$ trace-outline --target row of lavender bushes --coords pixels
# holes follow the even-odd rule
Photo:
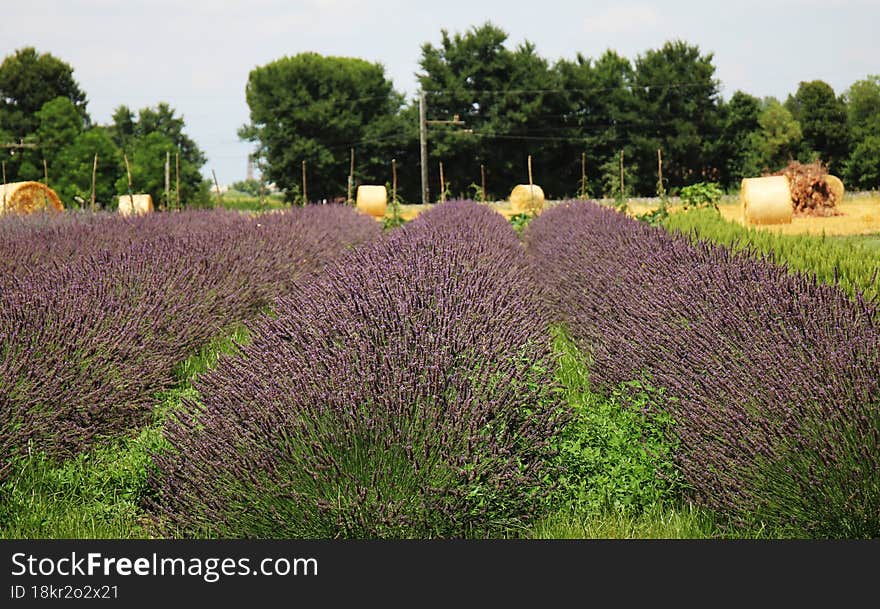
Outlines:
[[[254,218],[233,212],[195,211],[127,219],[103,214],[5,218],[0,221],[0,451],[0,480],[18,455],[43,452],[56,459],[79,453],[101,436],[113,436],[147,422],[157,392],[175,383],[174,366],[226,327],[256,313],[275,297],[287,292],[300,277],[314,271],[350,247],[376,238],[382,233],[374,221],[343,207],[312,207]]]
[[[551,441],[568,415],[555,390],[547,318],[530,284],[524,252],[514,232],[498,213],[470,202],[451,202],[429,211],[383,240],[363,247],[327,266],[321,275],[276,302],[273,315],[265,315],[248,324],[253,340],[198,380],[199,402],[192,402],[164,429],[169,448],[155,457],[157,472],[152,480],[152,507],[162,530],[172,534],[230,537],[369,537],[418,538],[504,535],[540,516],[551,470]]]
[[[665,389],[678,449],[675,459],[694,501],[713,510],[735,526],[768,526],[774,533],[813,537],[880,537],[880,334],[873,305],[858,297],[851,299],[838,287],[818,284],[813,277],[792,274],[767,261],[672,235],[591,203],[573,202],[553,207],[531,223],[524,236],[535,276],[546,286],[546,303],[591,358],[591,381],[609,390],[635,378]]]

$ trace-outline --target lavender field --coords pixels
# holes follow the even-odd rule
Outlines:
[[[388,230],[348,207],[314,206],[253,216],[217,211],[167,213],[128,220],[101,214],[1,219],[0,231],[0,537],[101,536],[375,538],[574,536],[570,529],[547,533],[550,522],[645,522],[620,536],[799,537],[879,537],[880,531],[880,338],[876,303],[742,252],[690,241],[584,201],[557,205],[532,220],[520,238],[507,221],[487,206],[458,200],[438,206],[399,228]]]

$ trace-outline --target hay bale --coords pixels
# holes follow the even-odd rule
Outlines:
[[[356,207],[360,211],[376,218],[383,218],[386,212],[387,206],[387,191],[385,186],[375,185],[361,185],[357,187],[356,202]]]
[[[545,196],[541,187],[537,185],[520,184],[515,186],[510,195],[511,208],[518,213],[534,213],[540,211],[543,207],[545,200]]]
[[[132,195],[122,195],[118,197],[118,212],[124,216],[128,216],[133,214],[140,215],[150,213],[154,211],[151,195],[147,194],[136,194]]]
[[[791,223],[794,209],[788,177],[783,175],[754,178],[746,178],[742,180],[740,195],[745,223],[758,225]]]
[[[31,213],[37,211],[63,211],[64,207],[56,193],[50,188],[39,182],[29,181],[0,185],[0,215],[7,213]]]
[[[842,203],[845,192],[845,188],[842,181],[839,177],[829,174],[825,178],[826,183],[835,205],[836,206]]]

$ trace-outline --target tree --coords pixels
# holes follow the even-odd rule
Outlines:
[[[865,189],[880,189],[880,135],[868,135],[858,143],[853,150],[849,160],[846,165],[845,175],[850,186]]]
[[[180,154],[180,198],[183,205],[203,205],[207,202],[200,169],[208,159],[194,141],[184,132],[185,124],[183,117],[175,116],[175,111],[165,102],[158,104],[155,108],[147,107],[140,110],[136,119],[132,111],[124,105],[117,108],[113,115],[113,123],[109,129],[109,133],[115,143],[129,158],[132,169],[133,186],[136,192],[150,193],[157,206],[164,196],[164,168],[166,153],[170,154],[171,162],[175,163],[175,155]],[[122,175],[117,182],[118,193],[124,194],[128,193],[127,177]]]
[[[53,165],[54,173],[59,176],[53,183],[53,187],[66,206],[77,205],[87,206],[90,202],[92,173],[94,164],[94,155],[98,154],[98,167],[96,175],[96,203],[100,208],[107,209],[115,205],[117,190],[116,181],[124,172],[121,153],[113,141],[105,127],[94,127],[77,135],[74,140],[62,149]]]
[[[300,187],[302,161],[308,162],[308,193],[310,199],[335,198],[346,192],[350,147],[370,149],[376,142],[376,130],[392,139],[400,137],[395,133],[387,133],[372,123],[388,120],[396,115],[403,102],[402,96],[395,92],[381,65],[354,58],[327,57],[314,53],[303,53],[295,56],[282,58],[252,70],[246,88],[246,97],[250,110],[250,123],[239,130],[240,137],[259,144],[256,153],[266,170],[267,177],[285,191],[288,200],[292,200]],[[359,165],[361,179],[376,180],[375,168],[365,169]]]
[[[721,183],[727,188],[738,187],[742,178],[749,177],[750,159],[754,154],[752,148],[756,135],[760,128],[759,117],[761,113],[761,100],[741,91],[736,91],[728,102],[720,105],[721,123],[721,130],[717,145],[717,155],[719,166]]]
[[[80,114],[83,124],[88,124],[89,120],[86,110],[86,97],[73,77],[73,69],[66,63],[48,53],[39,54],[33,47],[25,47],[6,57],[0,65],[0,132],[4,141],[25,139],[32,142],[36,141],[36,131],[40,123],[39,112],[45,104],[59,97],[68,99]],[[0,155],[7,165],[7,179],[14,182],[42,178],[42,154],[40,150],[1,151]]]
[[[780,169],[797,156],[797,152],[801,149],[802,135],[800,124],[795,120],[790,111],[775,98],[766,98],[762,104],[762,109],[758,119],[760,130],[752,133],[749,147],[752,151],[746,163],[745,172],[749,175],[759,175]]]
[[[513,185],[527,181],[526,167],[529,153],[537,155],[535,180],[544,185],[547,193],[554,192],[553,178],[560,172],[548,170],[552,167],[552,140],[559,137],[557,116],[561,114],[558,93],[558,76],[537,53],[533,44],[527,41],[513,49],[506,48],[507,33],[490,23],[451,35],[443,29],[439,48],[427,43],[422,46],[420,85],[426,95],[429,119],[449,120],[458,115],[465,126],[433,126],[429,128],[431,184],[438,185],[437,162],[443,161],[446,176],[451,177],[453,194],[466,194],[470,182],[480,182],[480,163],[487,165],[488,191],[506,197]],[[432,185],[432,193],[439,189]]]
[[[831,86],[819,80],[808,82],[801,82],[796,93],[788,98],[785,105],[802,129],[804,149],[802,151],[805,160],[817,156],[823,160],[831,172],[840,171],[848,153],[849,139],[847,119],[847,110],[844,101],[836,96]]]
[[[608,49],[599,59],[591,60],[578,53],[574,61],[561,60],[554,66],[562,90],[560,104],[563,109],[563,119],[558,133],[566,138],[558,144],[558,158],[553,161],[553,166],[563,168],[569,188],[562,191],[573,195],[580,188],[581,154],[586,153],[588,190],[593,194],[615,195],[619,190],[619,154],[621,149],[625,150],[626,172],[635,172],[631,163],[630,132],[636,120],[635,103],[630,86],[633,70],[629,60]]]
[[[848,122],[853,148],[867,136],[880,136],[880,76],[872,75],[851,85],[844,97],[846,102]]]
[[[660,49],[648,51],[636,59],[632,85],[639,121],[638,128],[633,131],[632,139],[636,163],[643,169],[631,178],[636,191],[645,194],[654,193],[656,181],[656,156],[658,148],[662,149],[665,163],[664,177],[672,190],[705,178],[715,179],[717,172],[716,153],[714,144],[719,132],[719,83],[716,79],[712,53],[701,55],[699,48],[681,41],[666,42]]]
[[[82,115],[71,101],[65,97],[58,97],[43,105],[37,113],[38,124],[36,134],[40,144],[40,151],[43,157],[52,164],[63,148],[73,142],[86,128],[87,124]]]

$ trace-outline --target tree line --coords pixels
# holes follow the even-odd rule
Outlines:
[[[821,160],[852,189],[880,189],[880,76],[867,76],[839,94],[823,81],[804,82],[786,99],[760,98],[739,90],[724,100],[711,54],[683,41],[672,41],[629,60],[610,49],[595,59],[580,55],[550,63],[529,41],[511,48],[505,31],[488,22],[459,34],[442,30],[440,45],[422,44],[417,77],[426,104],[431,199],[440,197],[439,163],[443,163],[447,196],[479,197],[485,174],[487,198],[505,198],[515,184],[526,181],[526,158],[534,157],[534,178],[550,197],[674,194],[691,183],[712,181],[734,191],[742,178],[778,170],[790,160]],[[353,155],[355,184],[390,182],[392,158],[397,162],[398,192],[407,203],[420,201],[419,100],[397,92],[382,65],[355,58],[304,53],[275,60],[251,71],[245,90],[251,121],[239,129],[239,136],[255,144],[255,160],[261,173],[293,202],[302,198],[302,167],[306,162],[309,200],[346,197]],[[0,67],[0,144],[36,143],[35,147],[0,147],[8,181],[43,180],[45,159],[51,185],[68,205],[89,199],[94,154],[98,154],[97,200],[111,207],[117,195],[129,192],[123,154],[128,158],[135,192],[149,192],[157,202],[163,200],[165,154],[180,158],[181,200],[186,204],[207,204],[210,186],[199,173],[207,158],[185,131],[185,123],[166,102],[135,111],[120,105],[107,125],[94,124],[87,113],[87,97],[73,77],[73,68],[54,56],[26,47],[5,58]],[[663,152],[663,183],[658,183],[658,150]]]
[[[636,195],[649,196],[658,193],[658,149],[663,153],[663,191],[671,194],[697,181],[711,181],[736,190],[742,178],[776,171],[793,159],[807,162],[820,159],[852,189],[880,188],[880,76],[868,76],[839,95],[824,81],[803,82],[784,102],[739,91],[723,100],[711,54],[683,41],[672,41],[630,60],[609,49],[596,59],[581,55],[550,64],[529,41],[510,49],[505,31],[488,23],[461,33],[442,32],[440,45],[423,44],[417,77],[427,105],[431,199],[438,197],[440,161],[451,195],[474,196],[482,186],[481,165],[485,168],[489,197],[505,198],[514,184],[526,181],[526,157],[534,156],[535,179],[551,197]],[[355,154],[355,182],[382,183],[389,181],[391,158],[397,161],[400,194],[410,203],[420,200],[418,98],[407,100],[393,86],[381,65],[360,59],[305,53],[279,59],[251,71],[246,89],[251,121],[240,129],[240,136],[255,143],[261,169],[293,200],[300,195],[301,163],[307,161],[309,198],[332,198],[345,195],[352,148]],[[586,194],[580,172],[586,159]]]
[[[25,47],[6,57],[0,66],[0,146],[0,155],[7,182],[47,180],[67,206],[82,206],[90,202],[95,155],[98,159],[95,181],[96,203],[103,208],[115,208],[117,195],[128,193],[128,176],[124,161],[128,158],[134,192],[150,194],[156,205],[162,204],[165,196],[165,162],[167,153],[175,164],[172,175],[176,177],[179,164],[180,202],[191,205],[206,204],[210,198],[209,186],[203,179],[199,171],[208,159],[186,132],[184,121],[166,102],[141,109],[136,113],[124,105],[118,106],[109,125],[94,124],[87,111],[87,97],[73,77],[73,67],[48,53],[38,53],[33,47]],[[175,204],[178,193],[174,192],[168,203]]]

